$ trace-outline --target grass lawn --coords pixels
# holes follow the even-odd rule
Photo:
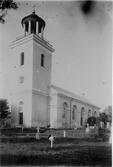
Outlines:
[[[10,140],[5,140],[1,142],[0,143],[0,158],[1,165],[68,165],[95,165],[104,166],[108,167],[111,166],[111,145],[107,142],[101,141],[96,141],[80,139],[62,138],[56,138],[53,149],[50,148],[50,143],[47,139],[43,139],[43,138],[38,141],[32,138],[31,139],[25,138],[27,139],[15,140],[16,139]]]

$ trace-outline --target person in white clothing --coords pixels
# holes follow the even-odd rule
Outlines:
[[[86,133],[89,133],[90,129],[89,124],[87,122]]]
[[[55,140],[55,137],[53,135],[49,135],[48,138],[51,143],[51,148],[53,148],[53,144]]]
[[[39,141],[40,137],[39,127],[35,128],[37,129],[36,137],[36,141],[38,139]]]

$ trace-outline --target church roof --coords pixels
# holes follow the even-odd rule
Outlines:
[[[87,99],[86,98],[81,96],[68,91],[62,88],[58,87],[54,85],[51,85],[51,88],[55,89],[57,92],[59,94],[69,97],[82,102],[97,108],[100,109],[100,108],[92,103]]]

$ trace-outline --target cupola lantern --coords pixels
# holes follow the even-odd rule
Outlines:
[[[43,38],[44,30],[46,24],[44,20],[35,14],[35,11],[33,11],[32,14],[29,15],[24,17],[21,22],[22,26],[24,29],[24,34],[25,36],[29,34],[36,34],[40,36],[42,38]]]

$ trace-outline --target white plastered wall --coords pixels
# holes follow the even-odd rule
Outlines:
[[[7,76],[8,83],[6,83],[7,87],[9,87],[8,97],[12,106],[12,122],[13,126],[18,126],[19,124],[19,102],[22,101],[24,105],[23,106],[24,126],[31,126],[31,119],[32,105],[32,101],[31,96],[32,98],[32,91],[31,93],[32,87],[32,62],[33,48],[33,44],[32,40],[24,38],[23,39],[15,41],[12,46],[11,48],[12,50],[11,58],[11,62],[10,75]],[[24,65],[21,66],[20,63],[20,56],[21,52],[24,52]],[[22,83],[20,83],[20,77],[23,76],[24,78],[24,82]]]
[[[57,121],[58,118],[57,117],[58,103],[57,93],[55,89],[51,88],[50,93],[50,126],[53,128],[57,128],[61,125],[58,124],[58,119]]]
[[[32,126],[36,127],[39,126],[37,127],[42,126],[40,127],[45,126],[47,126],[49,124],[48,111],[49,113],[48,108],[48,101],[49,97],[41,94],[42,93],[36,93],[36,92],[32,94]]]

